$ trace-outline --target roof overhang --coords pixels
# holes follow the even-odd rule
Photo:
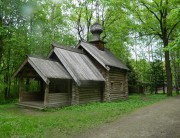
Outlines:
[[[77,48],[82,47],[96,59],[105,69],[109,71],[110,70],[109,66],[106,65],[100,60],[90,51],[84,46],[82,46],[82,43],[79,43],[77,46]]]
[[[49,84],[50,83],[50,79],[71,79],[71,77],[65,69],[59,64],[57,63],[59,62],[43,59],[31,57],[28,57],[21,65],[13,75],[12,78],[16,77],[20,77],[22,76],[18,76],[18,75],[23,68],[29,63],[30,65],[37,74],[43,79],[46,84]],[[47,67],[48,64],[49,66],[49,68],[45,68]],[[51,72],[55,72],[54,74]]]

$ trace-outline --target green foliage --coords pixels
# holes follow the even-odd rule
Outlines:
[[[150,73],[151,75],[150,80],[151,84],[150,82],[151,88],[150,87],[151,91],[153,91],[157,92],[157,89],[164,86],[164,82],[165,78],[164,73],[165,75],[165,71],[163,67],[163,63],[159,60],[157,60],[153,61],[150,65],[151,66]]]
[[[180,33],[177,38],[173,41],[169,43],[168,47],[164,48],[165,51],[169,50],[170,51],[176,51],[180,49]]]
[[[15,1],[1,1],[0,18],[0,78],[0,86],[1,98],[5,97],[6,99],[18,96],[17,95],[17,89],[18,83],[14,80],[10,79],[12,75],[19,66],[25,59],[27,55],[32,55],[47,56],[51,48],[52,41],[58,42],[64,45],[73,45],[75,42],[75,37],[71,34],[70,30],[70,26],[65,22],[64,17],[61,10],[61,4],[57,4],[54,16],[53,25],[52,22],[52,2],[48,1],[43,2],[39,0],[38,1],[32,0],[34,1],[24,1],[19,0]],[[55,35],[54,40],[52,40],[52,31],[53,27],[55,31]]]
[[[44,112],[32,110],[18,109],[12,104],[6,105],[0,105],[0,136],[5,138],[8,137],[48,137],[65,137],[70,136],[94,127],[101,125],[101,124],[110,122],[116,119],[128,114],[136,109],[152,104],[161,100],[165,99],[167,97],[164,95],[149,95],[143,96],[137,95],[129,96],[129,100],[124,101],[120,101],[108,103],[93,103],[85,105],[80,105],[76,106],[66,107],[62,109],[49,109]]]
[[[82,0],[76,1],[72,0],[66,1],[59,1],[55,0],[51,1],[47,0],[18,0],[14,1],[6,0],[1,0],[0,3],[0,94],[2,99],[16,97],[18,92],[17,88],[18,84],[15,80],[11,80],[11,77],[14,72],[24,60],[27,55],[38,55],[44,57],[50,52],[52,40],[63,45],[72,46],[76,45],[79,39],[86,40],[90,40],[91,38],[90,27],[96,20],[95,0]],[[125,63],[127,63],[129,59],[133,57],[130,51],[132,45],[140,45],[140,43],[147,43],[147,41],[151,41],[149,37],[145,37],[145,35],[155,35],[155,41],[159,41],[159,36],[161,29],[159,23],[155,17],[144,5],[145,3],[160,19],[160,11],[167,9],[168,13],[167,19],[163,19],[162,27],[166,27],[169,34],[175,24],[177,23],[169,37],[171,42],[165,50],[175,51],[179,50],[180,41],[179,34],[179,18],[180,11],[178,6],[180,1],[176,0],[171,0],[167,6],[164,0],[161,6],[158,0],[151,1],[147,0],[139,0],[135,1],[123,0],[120,1],[114,0],[109,1],[105,0],[100,0],[99,17],[99,22],[104,26],[104,31],[101,38],[108,43],[105,46],[109,49],[120,59]],[[130,61],[134,74],[134,78],[138,82],[150,82],[150,76],[148,73],[148,68],[150,68],[150,64],[143,57],[143,60],[135,61]],[[141,37],[135,42],[134,37]],[[161,49],[162,48],[156,45],[157,49]],[[145,55],[144,51],[141,55]]]

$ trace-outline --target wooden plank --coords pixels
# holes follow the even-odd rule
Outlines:
[[[125,96],[126,96],[127,90],[126,88],[127,86],[128,81],[127,83],[126,79],[126,72],[121,70],[122,69],[112,68],[109,73],[110,83],[114,84],[113,85],[110,89],[111,92],[110,93],[111,101],[120,99]]]
[[[97,69],[93,64],[88,58],[86,55],[77,53],[70,51],[58,48],[54,48],[56,49],[54,50],[59,59],[71,75],[79,86],[81,85],[81,81],[94,81],[92,80],[99,81],[104,81],[104,79],[100,72]]]
[[[52,107],[52,106],[57,107],[60,106],[58,107],[62,106],[67,105],[69,104],[70,106],[70,102],[69,93],[49,93],[49,100],[48,107]]]
[[[81,42],[79,46],[78,47],[78,48],[82,48],[86,51],[98,61],[99,63],[100,64],[105,68],[109,71],[110,70],[106,68],[108,66],[120,68],[127,70],[129,69],[117,58],[108,50],[104,49],[106,50],[102,51],[97,48],[91,44],[83,42]]]
[[[79,87],[79,102],[80,104],[84,103],[95,102],[100,102],[101,100],[101,94],[100,87],[100,83],[96,84],[92,84],[81,87]]]
[[[47,83],[45,87],[44,100],[44,104],[46,108],[48,106],[49,94],[49,85]]]
[[[38,69],[35,64],[29,59],[28,60],[28,61],[35,70],[48,85],[50,82],[49,80],[44,73],[40,70],[39,71],[39,67]]]
[[[23,101],[22,100],[23,87],[23,78],[20,78],[19,85],[19,102]]]

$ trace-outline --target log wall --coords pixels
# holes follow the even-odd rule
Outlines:
[[[71,105],[75,105],[79,104],[79,92],[77,84],[74,82],[72,82],[72,94],[71,101]]]
[[[127,72],[119,69],[117,68],[111,68],[109,72],[109,77],[110,93],[110,99],[111,101],[116,100],[123,98],[127,98],[128,94],[128,85],[127,76]]]
[[[70,105],[70,97],[69,93],[49,93],[48,98],[49,99],[48,102],[48,107],[57,107]]]
[[[101,97],[101,101],[110,101],[110,92],[109,83],[106,82],[109,82],[109,71],[108,71],[100,64],[98,64],[100,63],[96,61],[89,53],[85,52],[85,53],[91,61],[103,76],[105,79],[105,83],[103,84],[101,84],[101,88],[102,86],[101,90],[102,92]]]
[[[70,94],[71,96],[71,81],[69,80],[51,80],[49,87],[48,102],[48,107],[58,107],[70,105],[71,98]]]
[[[97,83],[90,83],[90,84],[79,87],[78,86],[79,98],[79,104],[94,102],[100,102],[101,100],[101,88],[100,88],[101,86],[99,82],[95,82]]]

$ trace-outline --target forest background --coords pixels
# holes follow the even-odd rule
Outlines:
[[[176,89],[176,93],[179,93],[180,83],[180,10],[180,0],[133,0],[113,0],[109,1],[105,0],[99,0],[99,3],[95,0],[13,0],[0,0],[0,104],[18,97],[18,78],[13,79],[12,76],[15,71],[26,58],[26,55],[35,55],[46,57],[51,49],[52,42],[56,42],[61,45],[75,47],[78,43],[81,40],[87,41],[91,39],[90,27],[98,19],[100,24],[102,24],[104,31],[102,35],[102,40],[107,42],[106,47],[111,51],[129,67],[131,71],[129,74],[129,92],[152,93],[157,93],[160,89],[169,96],[172,96],[172,90]]]

